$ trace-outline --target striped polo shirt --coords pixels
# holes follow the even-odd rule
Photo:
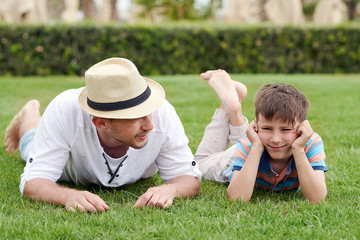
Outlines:
[[[279,174],[272,170],[269,160],[269,155],[265,149],[261,157],[255,184],[255,188],[278,192],[281,191],[297,191],[300,186],[294,158],[292,156],[287,166]],[[325,155],[323,143],[321,137],[315,132],[305,146],[305,152],[310,164],[314,170],[321,170],[325,172],[328,170],[325,164]],[[234,158],[231,166],[223,172],[223,176],[226,182],[230,182],[234,171],[240,171],[242,168],[249,154],[251,147],[251,143],[247,137],[245,136],[237,142]]]

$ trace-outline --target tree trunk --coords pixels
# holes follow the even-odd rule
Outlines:
[[[345,3],[347,7],[348,11],[348,15],[350,21],[351,20],[355,19],[356,15],[356,10],[357,0],[346,0]]]
[[[268,1],[266,0],[259,0],[259,17],[260,21],[267,21],[268,19],[265,9],[265,7],[264,7],[266,2]]]
[[[116,21],[118,20],[117,7],[116,9],[117,0],[111,0],[111,19],[112,21]]]
[[[85,19],[94,19],[94,15],[95,13],[94,8],[94,4],[93,0],[82,0],[82,7],[84,14]]]

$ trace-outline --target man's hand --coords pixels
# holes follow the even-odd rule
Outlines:
[[[171,206],[174,198],[187,198],[193,196],[198,193],[200,189],[200,185],[201,181],[193,176],[188,175],[184,175],[176,178],[166,183],[159,186],[149,188],[136,202],[134,206],[137,207],[149,207],[153,206],[162,208],[166,208]]]
[[[150,188],[137,200],[134,206],[137,207],[141,207],[145,206],[148,207],[153,206],[162,208],[166,208],[171,206],[174,198],[175,198],[176,194],[174,188],[173,189],[170,185],[164,184],[162,185]]]
[[[80,191],[74,190],[68,194],[65,204],[65,208],[70,211],[74,211],[79,210],[83,212],[102,212],[107,210],[110,208],[106,205],[105,201],[95,194],[91,193],[87,191]]]
[[[60,204],[70,211],[74,211],[79,210],[85,212],[101,212],[105,211],[109,209],[104,200],[103,200],[98,196],[94,194],[87,191],[81,191],[59,185],[49,180],[40,178],[35,178],[28,181],[25,185],[24,192],[24,196],[25,196],[31,199],[37,200],[41,199],[42,202],[46,202],[54,204]]]
[[[292,150],[304,150],[306,144],[309,140],[313,134],[313,131],[311,126],[308,120],[304,120],[304,121],[300,123],[297,127],[295,126],[297,134],[298,134],[298,138],[295,139],[291,146],[292,148]]]

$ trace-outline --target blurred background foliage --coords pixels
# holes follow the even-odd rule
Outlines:
[[[123,20],[111,11],[111,17],[104,22],[97,19],[94,12],[95,1],[91,0],[81,0],[75,10],[82,10],[82,21],[68,22],[60,20],[64,6],[75,1],[47,0],[48,8],[52,18],[45,23],[31,22],[8,23],[0,20],[0,75],[83,75],[85,70],[96,62],[111,57],[126,57],[136,63],[142,73],[151,75],[164,74],[194,74],[209,69],[223,68],[232,73],[357,73],[360,69],[360,36],[358,16],[359,0],[342,0],[346,5],[348,17],[342,23],[317,27],[311,20],[319,0],[302,0],[302,11],[307,22],[298,26],[288,24],[279,26],[270,21],[264,12],[260,11],[269,0],[248,0],[257,5],[258,12],[252,12],[254,22],[247,22],[243,20],[231,21],[219,17],[219,9],[230,9],[230,5],[225,6],[226,0],[202,0],[206,2],[200,5],[198,0],[133,0],[133,4],[141,6],[136,13],[137,21]],[[111,7],[116,6],[116,0],[107,0]]]
[[[68,24],[44,25],[16,25],[0,24],[0,75],[82,75],[86,69],[95,63],[110,57],[123,57],[131,59],[143,74],[153,75],[162,74],[190,74],[199,73],[205,70],[222,68],[232,73],[355,73],[360,71],[360,35],[359,26],[343,26],[327,28],[307,27],[294,27],[252,26],[242,27],[238,25],[206,24],[183,23],[179,24],[124,25],[120,26],[111,24],[103,25],[89,23],[73,25]]]

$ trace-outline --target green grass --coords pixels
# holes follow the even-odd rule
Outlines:
[[[203,181],[200,194],[188,200],[175,200],[171,209],[137,209],[132,206],[138,197],[150,186],[162,183],[157,175],[130,186],[116,189],[95,188],[89,189],[105,200],[110,207],[110,211],[100,214],[66,212],[62,207],[31,201],[22,197],[19,192],[19,183],[24,164],[18,154],[8,155],[2,145],[0,152],[0,239],[356,239],[360,238],[360,176],[358,172],[360,168],[360,75],[232,75],[233,79],[240,80],[248,86],[249,93],[243,104],[244,113],[251,121],[254,117],[253,98],[256,91],[263,83],[278,82],[289,83],[299,88],[309,99],[311,103],[308,117],[314,130],[320,134],[324,140],[327,157],[326,162],[330,171],[326,174],[328,193],[327,200],[317,205],[310,204],[299,192],[295,194],[278,194],[256,191],[249,203],[227,201],[226,195],[226,185]],[[188,75],[184,76],[157,76],[151,77],[163,85],[167,93],[167,99],[175,106],[182,121],[190,141],[190,146],[194,153],[201,139],[203,131],[219,101],[213,91],[198,76]],[[0,136],[3,140],[5,128],[13,116],[28,99],[35,98],[41,100],[42,112],[50,100],[65,89],[83,86],[84,79],[76,77],[0,77]],[[85,188],[69,185],[80,189]]]

